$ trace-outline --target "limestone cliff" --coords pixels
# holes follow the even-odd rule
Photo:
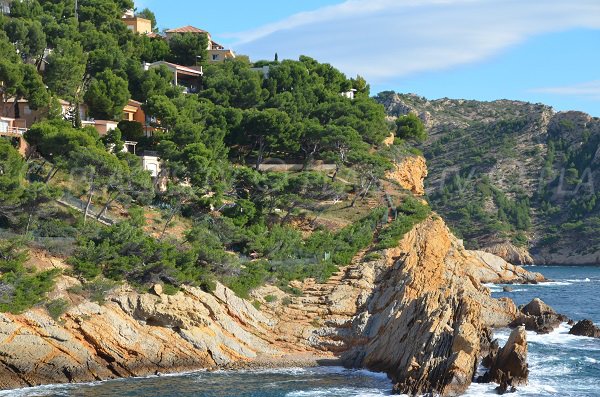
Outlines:
[[[378,95],[377,99],[385,108],[390,119],[410,113],[417,114],[426,125],[429,137],[420,147],[425,155],[431,175],[426,184],[426,191],[433,207],[465,240],[468,247],[480,248],[500,256],[511,263],[523,265],[534,263],[541,265],[600,265],[600,237],[596,232],[600,219],[600,206],[596,205],[597,188],[600,184],[600,150],[600,120],[582,112],[556,112],[549,106],[509,100],[487,102],[445,98],[432,101],[415,95],[385,92]],[[506,215],[520,205],[519,216]]]
[[[427,176],[428,172],[425,159],[421,156],[410,156],[395,164],[393,169],[387,173],[386,177],[397,182],[401,187],[412,192],[414,195],[423,196],[425,193],[424,180]]]
[[[212,294],[193,288],[187,288],[173,296],[164,295],[158,287],[151,293],[138,293],[125,286],[111,293],[104,305],[82,300],[55,322],[40,308],[21,315],[0,314],[0,389],[50,383],[77,382],[204,368],[220,367],[291,355],[306,354],[313,357],[341,358],[346,365],[388,372],[398,391],[412,392],[436,390],[446,395],[459,394],[469,385],[489,327],[506,325],[516,317],[517,309],[510,300],[494,300],[482,282],[497,281],[524,282],[537,277],[496,259],[489,254],[467,251],[451,233],[440,218],[434,215],[407,234],[396,248],[369,255],[369,261],[361,256],[322,285],[310,279],[294,285],[302,290],[302,296],[289,296],[272,285],[254,291],[254,297],[263,304],[261,311],[220,284]],[[266,295],[277,296],[276,301],[265,302]]]

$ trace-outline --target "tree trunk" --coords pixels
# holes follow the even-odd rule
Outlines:
[[[289,218],[293,210],[297,207],[297,203],[294,203],[288,210],[286,214],[282,219],[280,223],[280,225],[284,225],[285,223]]]
[[[263,141],[259,142],[258,155],[256,161],[255,167],[256,171],[259,171],[260,165],[261,165],[263,161],[264,152],[265,146]]]
[[[165,234],[168,227],[168,226],[174,217],[177,210],[175,209],[177,208],[173,208],[165,224],[159,239],[159,241],[163,239]]]
[[[120,197],[121,192],[117,192],[117,193],[113,198],[109,199],[103,207],[99,214],[98,214],[96,219],[99,220],[101,220],[100,219],[108,209],[108,208],[113,202],[117,200],[118,197]]]
[[[88,196],[88,200],[87,200],[84,212],[84,225],[86,224],[87,218],[91,204],[92,199],[94,192],[95,189],[93,179],[90,185],[90,188]]]
[[[334,173],[331,178],[332,178],[332,182],[335,182],[336,178],[340,168],[340,165],[336,163],[336,167]]]
[[[15,119],[19,119],[20,117],[20,112],[18,99],[20,98],[16,97],[15,96],[14,111],[14,117]]]
[[[32,218],[33,216],[34,210],[32,209],[29,214],[27,223],[26,228],[25,234],[27,235],[28,234],[31,223]]]
[[[362,195],[361,200],[363,200],[367,197],[366,196],[370,190],[370,189],[372,185],[372,179],[368,184],[366,188],[363,191]]]
[[[54,176],[58,170],[58,167],[55,165],[53,165],[50,171],[47,175],[45,179],[45,183],[48,184],[49,182]]]

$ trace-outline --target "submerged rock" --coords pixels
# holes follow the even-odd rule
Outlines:
[[[569,332],[569,334],[579,336],[583,336],[596,338],[600,338],[600,328],[594,325],[594,323],[590,320],[582,320],[577,323],[573,326]]]

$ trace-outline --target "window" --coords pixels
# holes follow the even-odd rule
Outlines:
[[[212,56],[212,60],[215,61],[219,60],[219,55],[217,54],[213,54]]]

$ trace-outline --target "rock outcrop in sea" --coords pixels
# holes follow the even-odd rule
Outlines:
[[[594,323],[590,320],[581,320],[573,326],[569,332],[570,334],[578,336],[583,336],[587,337],[600,338],[600,328],[594,325]]]

